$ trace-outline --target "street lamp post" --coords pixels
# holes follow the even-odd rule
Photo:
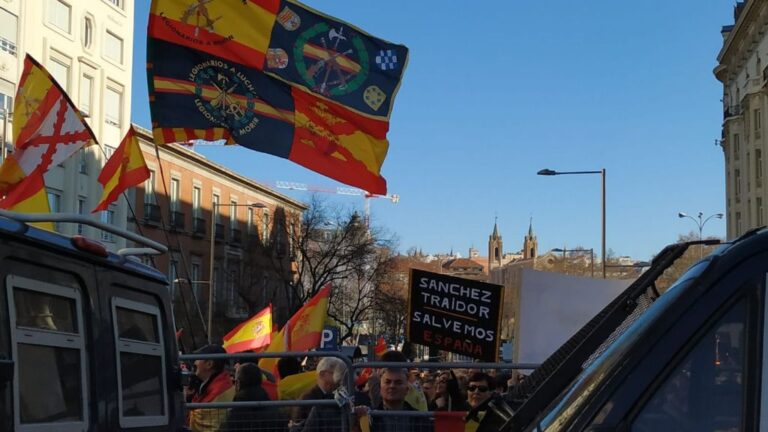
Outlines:
[[[214,274],[214,268],[215,238],[217,209],[223,205],[222,203],[212,202],[211,217],[210,247],[209,258],[209,279],[207,323],[208,344],[212,343],[214,299],[215,283],[213,276]],[[262,203],[246,204],[231,204],[224,204],[231,207],[245,207],[258,208],[262,209],[268,207]]]
[[[554,252],[563,252],[564,270],[565,273],[565,268],[566,252],[590,252],[590,257],[591,277],[594,278],[594,248],[584,249],[564,249],[556,248],[551,250]]]
[[[602,273],[603,278],[606,279],[606,266],[605,268],[606,260],[606,169],[604,169],[593,171],[570,171],[568,172],[556,171],[549,169],[543,169],[537,172],[538,175],[548,176],[563,175],[597,174],[601,174],[602,184],[602,221],[601,225],[602,237],[601,245]]]
[[[703,240],[703,227],[710,219],[715,218],[722,219],[724,215],[720,213],[713,214],[704,219],[703,220],[704,213],[700,211],[697,215],[698,219],[683,212],[679,212],[678,215],[679,218],[688,218],[694,221],[698,227],[699,233],[699,241]],[[699,245],[700,253],[700,258],[703,254],[703,245]]]

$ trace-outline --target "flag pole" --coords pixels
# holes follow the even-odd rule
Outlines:
[[[2,107],[3,117],[3,126],[2,143],[0,146],[0,156],[3,162],[5,161],[7,154],[7,139],[8,121],[8,117],[10,114],[7,107]]]

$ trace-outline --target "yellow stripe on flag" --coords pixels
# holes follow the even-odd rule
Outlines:
[[[272,27],[275,21],[276,15],[251,0],[241,1],[228,0],[224,1],[156,0],[152,2],[151,15],[161,15],[167,20],[166,25],[173,26],[174,21],[199,28],[198,35],[202,32],[215,34],[221,44],[225,45],[227,40],[231,40],[266,54],[270,42]],[[186,35],[193,38],[195,35]]]

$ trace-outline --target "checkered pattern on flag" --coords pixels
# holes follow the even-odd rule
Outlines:
[[[45,69],[36,61],[31,56],[27,55],[24,62],[24,70],[21,77],[14,107],[13,137],[16,144],[15,150],[0,167],[0,194],[7,194],[13,186],[34,173],[44,174],[50,167],[61,163],[85,146],[95,142],[95,138],[80,113],[66,94]]]

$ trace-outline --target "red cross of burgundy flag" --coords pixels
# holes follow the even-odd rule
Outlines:
[[[14,106],[13,131],[13,138],[15,145],[14,153],[6,158],[0,169],[0,195],[8,195],[23,180],[34,175],[43,175],[50,167],[61,163],[82,148],[96,141],[95,137],[82,116],[64,91],[41,65],[28,54],[24,61],[24,69],[21,76]]]
[[[134,130],[132,125],[122,142],[107,162],[98,178],[104,189],[102,197],[98,205],[94,208],[93,212],[104,210],[117,199],[119,195],[129,188],[141,183],[150,177],[150,171],[146,164]]]

